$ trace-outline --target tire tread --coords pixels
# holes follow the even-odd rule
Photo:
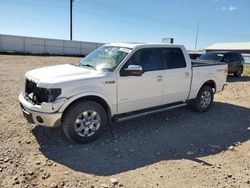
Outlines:
[[[88,143],[92,141],[98,137],[107,125],[107,116],[106,112],[102,106],[98,103],[93,101],[87,100],[80,100],[82,101],[78,101],[73,104],[65,111],[63,116],[62,125],[63,131],[67,137],[67,138],[73,142],[84,143]],[[74,113],[84,110],[84,108],[90,108],[93,107],[99,111],[101,118],[101,124],[99,129],[95,135],[88,137],[81,137],[74,132],[73,126],[75,126],[71,123],[74,121],[76,114]]]

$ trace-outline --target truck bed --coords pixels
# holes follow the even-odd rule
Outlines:
[[[189,99],[194,99],[205,80],[206,82],[208,77],[210,79],[215,83],[216,83],[216,88],[215,92],[218,92],[222,90],[224,85],[226,81],[226,77],[227,77],[224,72],[227,68],[227,64],[219,62],[212,61],[194,60],[192,62],[191,60],[192,70],[192,77],[191,88],[190,92]]]
[[[221,62],[215,61],[211,61],[197,60],[191,60],[192,67],[208,66],[219,65],[224,65],[226,64]]]

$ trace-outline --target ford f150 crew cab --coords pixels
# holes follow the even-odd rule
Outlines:
[[[183,106],[189,104],[196,110],[203,113],[209,109],[213,101],[213,97],[214,93],[222,91],[226,83],[227,71],[227,65],[222,63],[201,61],[191,61],[185,48],[180,45],[116,43],[118,44],[107,44],[94,51],[81,60],[76,64],[67,64],[48,67],[32,70],[26,73],[25,87],[19,97],[21,108],[26,119],[30,122],[42,126],[55,127],[61,125],[66,135],[70,140],[82,143],[86,143],[91,141],[98,137],[105,128],[113,122],[119,122],[134,118]]]

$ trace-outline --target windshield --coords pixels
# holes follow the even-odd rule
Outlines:
[[[219,53],[206,53],[204,54],[197,59],[202,60],[208,60],[217,61],[221,61],[224,55],[225,54]]]
[[[85,57],[86,58],[81,59],[78,65],[81,66],[83,66],[90,67],[99,71],[99,70],[106,71],[114,71],[115,69],[122,61],[131,51],[131,49],[122,47],[106,46],[104,46],[97,49]]]

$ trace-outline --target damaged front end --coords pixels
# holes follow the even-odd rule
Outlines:
[[[61,123],[61,119],[62,113],[58,112],[60,108],[67,100],[64,98],[59,99],[58,97],[61,95],[61,89],[57,88],[46,88],[38,87],[38,83],[30,79],[26,79],[24,91],[19,96],[19,100],[21,108],[23,112],[24,117],[26,118],[28,122],[33,123],[44,126],[51,127],[56,127],[60,125]]]
[[[49,102],[51,103],[55,101],[57,97],[61,95],[61,89],[59,88],[47,88],[37,87],[37,83],[31,80],[27,79],[26,78],[25,89],[25,95],[26,99],[33,103],[34,104],[39,105],[43,103],[44,102]]]

